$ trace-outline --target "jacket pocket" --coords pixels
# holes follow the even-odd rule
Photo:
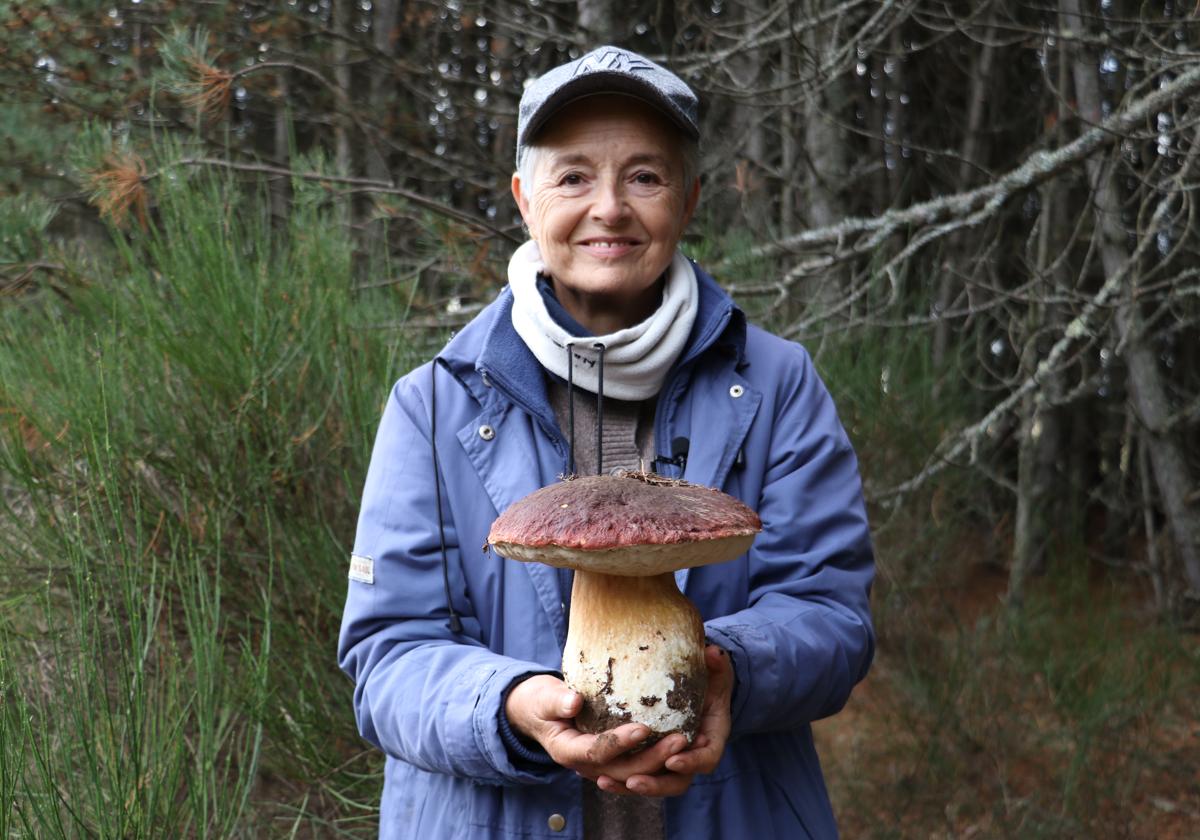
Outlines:
[[[818,838],[812,832],[804,815],[804,810],[802,806],[796,799],[792,791],[771,777],[763,774],[762,779],[765,785],[775,793],[775,797],[784,804],[786,808],[793,816],[797,824],[803,832],[803,837],[809,840],[833,840],[833,837],[826,837]]]
[[[567,840],[580,837],[582,824],[579,806],[579,783],[571,779],[541,785],[513,786],[476,785],[464,783],[468,800],[463,816],[466,825],[470,827],[465,836],[472,838],[482,837],[497,838],[545,838],[549,840]],[[563,819],[563,828],[550,829],[550,817],[556,814]]]

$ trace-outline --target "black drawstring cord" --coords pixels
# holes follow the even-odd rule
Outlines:
[[[435,487],[443,578],[444,593],[449,614],[449,629],[455,633],[461,633],[463,629],[462,623],[452,604],[449,576],[449,563],[447,554],[442,501],[441,497],[440,474],[436,440],[437,419],[436,408],[436,370],[440,361],[436,356],[431,365],[431,387],[430,391],[431,413],[431,446]]]
[[[604,374],[604,359],[605,345],[600,342],[595,342],[592,347],[598,351],[598,372],[597,405],[596,454],[596,475],[603,475],[602,457],[603,429],[603,396]]]
[[[575,450],[575,428],[574,405],[573,366],[573,346],[571,342],[567,342],[566,347],[568,359],[568,375],[567,379],[568,389],[568,410],[569,444],[568,474],[576,475]]]

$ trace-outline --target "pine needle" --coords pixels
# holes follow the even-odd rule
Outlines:
[[[112,152],[104,160],[104,168],[92,173],[89,179],[89,185],[93,193],[93,202],[98,208],[102,216],[108,218],[117,226],[121,226],[132,209],[142,230],[147,229],[147,213],[148,197],[145,185],[146,168],[143,160],[135,154],[128,152]]]
[[[197,109],[207,117],[216,120],[223,118],[227,112],[231,98],[233,75],[198,58],[191,58],[186,62],[198,78],[188,86],[193,92],[183,98],[188,105]]]

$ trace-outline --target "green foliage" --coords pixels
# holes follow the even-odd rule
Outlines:
[[[962,408],[956,393],[938,392],[937,383],[943,372],[932,368],[929,334],[891,328],[863,329],[805,342],[813,353],[817,367],[836,400],[841,418],[853,440],[864,449],[863,456],[877,460],[877,468],[867,471],[869,475],[896,479],[912,474],[943,433],[961,418]]]
[[[131,139],[127,133],[114,133],[113,127],[108,123],[97,120],[87,120],[79,126],[68,147],[66,159],[74,178],[84,184],[92,174],[109,166],[113,158],[132,152]]]
[[[260,590],[260,614],[239,619],[223,610],[219,547],[193,544],[178,535],[144,530],[138,496],[121,492],[115,451],[105,445],[98,429],[87,470],[71,479],[78,491],[61,510],[37,508],[38,526],[57,531],[58,548],[48,555],[45,584],[29,610],[48,631],[29,647],[40,654],[36,673],[17,674],[13,682],[22,716],[11,753],[6,740],[4,763],[12,768],[11,795],[4,800],[7,819],[27,837],[96,836],[106,837],[229,836],[242,817],[255,776],[268,685],[270,608],[269,584]]]
[[[46,200],[35,197],[0,197],[0,265],[34,261],[44,256],[47,250],[46,230],[54,216],[54,208]]]
[[[165,89],[181,97],[195,96],[199,91],[197,87],[197,66],[211,66],[215,63],[209,53],[209,34],[205,27],[198,26],[193,28],[177,27],[162,39],[159,48],[159,55],[162,61],[161,80]]]
[[[37,105],[13,100],[0,103],[0,158],[0,195],[34,194],[44,183],[56,181],[65,174],[58,159],[50,159],[46,149],[62,149],[70,140],[75,132],[72,127],[48,123]]]
[[[387,386],[410,362],[397,332],[357,328],[403,299],[395,289],[352,290],[350,242],[327,208],[301,202],[284,230],[273,231],[258,193],[205,176],[156,181],[157,211],[149,230],[113,235],[109,255],[93,258],[94,283],[62,297],[27,297],[0,310],[0,481],[5,574],[0,581],[0,680],[6,687],[0,720],[0,836],[74,837],[257,836],[286,824],[354,827],[377,803],[377,760],[362,749],[351,719],[348,684],[332,665],[346,564],[362,477]],[[264,777],[277,783],[263,795]]]

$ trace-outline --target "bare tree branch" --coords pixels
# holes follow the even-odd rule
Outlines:
[[[1152,233],[1167,216],[1178,194],[1169,194],[1159,202],[1147,233],[1139,239],[1137,246],[1116,272],[1110,275],[1078,314],[1067,325],[1051,349],[1042,357],[1033,373],[1023,381],[975,423],[942,440],[934,450],[923,469],[916,475],[892,487],[872,494],[873,501],[895,505],[907,494],[912,492],[966,454],[973,465],[977,460],[979,443],[990,427],[1014,409],[1025,395],[1041,387],[1042,382],[1053,372],[1074,344],[1093,335],[1095,331],[1095,321],[1130,278],[1141,259],[1155,241]],[[1181,175],[1186,175],[1186,166]]]
[[[399,196],[417,205],[494,236],[519,244],[521,240],[513,234],[495,227],[476,217],[440,202],[412,191],[397,187],[389,183],[367,178],[331,175],[318,172],[304,172],[263,164],[241,163],[211,158],[184,158],[171,162],[168,166],[218,167],[236,171],[249,172],[295,178],[311,182],[349,185],[362,192],[371,192]],[[145,180],[160,176],[162,171],[148,174]]]
[[[744,260],[775,256],[800,249],[833,244],[840,256],[870,252],[889,236],[902,228],[933,224],[949,217],[965,217],[984,209],[995,210],[1023,190],[1041,183],[1083,160],[1107,143],[1123,136],[1172,103],[1200,92],[1200,63],[1189,65],[1178,77],[1132,103],[1058,150],[1036,152],[1018,167],[975,189],[919,203],[903,209],[888,211],[876,217],[847,219],[835,225],[806,231],[752,249],[743,257],[730,258],[718,264],[717,269],[729,268]],[[847,251],[842,251],[842,243],[862,234],[869,234],[866,240],[858,241]],[[984,215],[972,219],[976,224]]]

